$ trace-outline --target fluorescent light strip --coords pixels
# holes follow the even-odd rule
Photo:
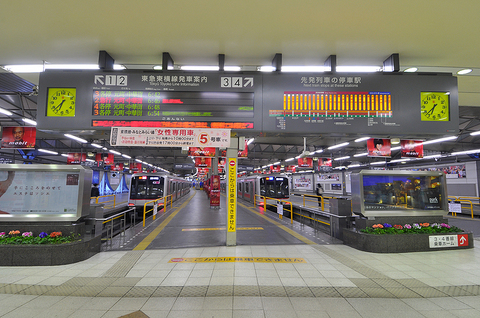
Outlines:
[[[285,162],[289,162],[295,160],[295,158],[289,158],[285,160]]]
[[[379,162],[373,162],[369,164],[371,165],[379,165],[387,163],[384,161],[377,161]]]
[[[398,147],[392,147],[391,150],[392,151],[400,150],[401,148],[401,146],[396,146]]]
[[[456,152],[452,153],[451,156],[463,155],[467,154],[476,153],[480,153],[480,149],[473,149],[475,150],[471,150]]]
[[[22,120],[27,123],[33,125],[37,126],[35,125],[37,125],[36,121],[26,118],[23,118]]]
[[[121,155],[121,153],[114,150],[110,150],[108,151],[114,154]]]
[[[417,71],[419,69],[415,67],[411,67],[406,69],[402,72],[408,72],[406,73],[412,72],[412,73]]]
[[[58,152],[56,152],[44,149],[37,149],[41,152],[44,152],[49,154],[58,155]]]
[[[366,156],[369,154],[367,153],[361,153],[359,154],[355,154],[354,157],[361,157]]]
[[[362,166],[359,164],[352,164],[354,165],[349,165],[348,168],[353,168]]]
[[[12,114],[11,112],[2,108],[0,108],[0,113],[2,113],[6,115],[11,116]]]
[[[343,160],[348,159],[351,157],[349,156],[345,156],[343,157],[336,158],[333,160],[337,161],[335,160]]]
[[[326,67],[324,66],[282,66],[281,69],[282,72],[324,72],[326,71]]]
[[[378,66],[337,66],[336,69],[337,72],[378,72],[382,71],[382,67]]]
[[[464,75],[469,73],[472,72],[472,69],[465,69],[458,71],[457,74],[460,75]]]
[[[338,144],[333,146],[328,147],[327,149],[330,150],[342,147],[349,145],[349,142],[345,142],[345,143]]]
[[[480,131],[478,131],[470,133],[471,137],[472,136],[480,135]]]
[[[131,156],[124,154],[122,154],[122,157],[129,159],[131,159]]]
[[[82,143],[88,143],[88,141],[84,139],[74,136],[70,134],[63,134],[67,137],[73,139]]]
[[[98,148],[102,148],[102,146],[94,143],[91,143],[92,146]]]
[[[398,159],[392,160],[388,163],[404,162],[412,160],[409,158],[402,158],[404,159]]]
[[[452,140],[457,139],[457,136],[448,136],[450,137],[446,137],[432,140],[428,141],[425,141],[421,144],[425,145],[430,144],[437,143],[445,141],[448,141]]]
[[[361,142],[369,139],[372,137],[362,137],[357,139],[353,142]]]
[[[439,158],[443,156],[440,154],[436,154],[438,155],[433,155],[425,156],[422,158],[417,158],[420,159],[430,159]]]
[[[256,139],[252,138],[247,141],[247,145],[249,145]]]
[[[181,70],[194,71],[217,71],[219,70],[219,66],[192,66],[186,65],[180,67]]]

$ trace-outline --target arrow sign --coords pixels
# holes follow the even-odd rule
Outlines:
[[[252,88],[253,86],[253,77],[245,77],[244,80],[244,87],[247,87],[249,84]]]
[[[468,243],[468,236],[465,234],[459,234],[458,236],[459,246],[466,246],[470,245]]]
[[[94,84],[96,84],[101,83],[99,84],[104,85],[104,75],[95,75],[94,80]]]

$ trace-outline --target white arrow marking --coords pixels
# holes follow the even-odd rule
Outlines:
[[[463,235],[460,239],[460,243],[463,244],[465,243],[466,239]]]
[[[103,85],[104,85],[104,80],[103,82],[104,75],[95,75],[94,82],[94,84],[97,84],[98,82]]]
[[[253,86],[253,77],[247,77],[243,80],[245,80],[244,87],[247,87],[249,84],[252,88]]]

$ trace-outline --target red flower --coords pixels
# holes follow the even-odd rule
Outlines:
[[[403,226],[401,225],[394,225],[393,227],[396,229],[403,229]]]
[[[381,224],[376,224],[371,227],[373,228],[383,228],[383,225]]]

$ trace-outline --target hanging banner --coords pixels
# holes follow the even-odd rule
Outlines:
[[[270,172],[273,173],[277,173],[281,171],[281,165],[273,165],[271,166],[270,167]]]
[[[16,127],[3,127],[2,140],[1,144],[1,148],[26,149],[35,147],[36,137],[36,127],[27,127],[20,126]]]
[[[332,159],[330,158],[319,158],[318,161],[318,167],[332,167]]]
[[[298,167],[307,168],[313,168],[313,158],[299,158],[298,161]]]
[[[111,165],[111,170],[114,171],[123,171],[124,167],[124,163],[116,163],[115,165]]]
[[[145,128],[111,127],[110,144],[113,146],[166,147],[213,147],[226,148],[230,147],[230,129],[217,129],[185,128]]]
[[[97,152],[95,161],[99,162],[103,162],[104,165],[110,165],[114,163],[114,155],[110,153],[100,154],[102,153],[98,153]]]
[[[80,163],[86,161],[86,154],[78,153],[68,153],[67,162],[67,164],[82,164]]]
[[[285,167],[285,172],[290,172],[294,173],[296,170],[296,166],[294,165],[289,165]]]
[[[401,148],[401,157],[404,158],[423,158],[423,141],[417,140],[400,140]]]
[[[383,139],[371,138],[367,140],[368,157],[390,157],[391,155],[391,144],[390,139]]]
[[[215,148],[209,147],[189,147],[188,154],[188,156],[199,157],[214,157],[215,155]]]
[[[195,158],[195,167],[204,168],[210,168],[211,166],[211,158],[202,157],[199,157]]]
[[[213,175],[211,178],[211,186],[212,184],[210,191],[210,206],[220,206],[220,176],[218,175]]]
[[[135,163],[130,163],[129,165],[129,169],[133,171],[142,171],[142,164],[137,162]]]

